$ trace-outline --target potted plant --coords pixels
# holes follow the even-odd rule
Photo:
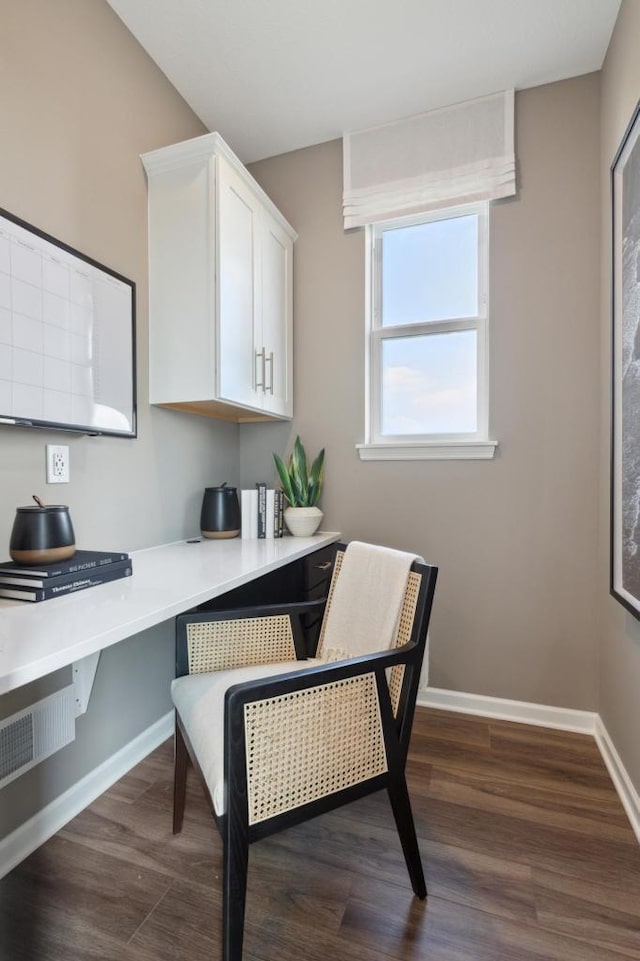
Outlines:
[[[287,466],[275,452],[273,456],[284,494],[289,504],[284,513],[285,522],[291,534],[295,536],[310,536],[317,530],[324,514],[317,506],[323,484],[324,448],[320,451],[309,470],[305,449],[298,435]]]

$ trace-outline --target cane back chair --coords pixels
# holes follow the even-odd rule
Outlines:
[[[176,679],[171,686],[176,715],[174,804],[173,829],[177,834],[182,828],[189,758],[198,772],[223,842],[223,961],[241,961],[249,845],[263,837],[386,787],[414,893],[423,900],[427,892],[404,771],[438,568],[414,561],[408,577],[393,648],[347,660],[321,661],[325,625],[330,617],[332,596],[344,556],[345,544],[336,545],[334,567],[315,659],[302,660],[306,655],[300,617],[309,609],[305,603],[216,612],[192,612],[176,618]]]

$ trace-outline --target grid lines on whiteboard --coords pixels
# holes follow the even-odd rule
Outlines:
[[[129,381],[125,376],[122,390],[119,385],[120,375],[104,377],[103,345],[107,345],[107,362],[113,362],[108,345],[115,343],[125,357],[131,357],[132,292],[129,286],[115,277],[5,218],[0,216],[0,416],[92,428],[131,429],[131,402],[128,398]],[[113,378],[116,386],[112,391],[108,389]]]

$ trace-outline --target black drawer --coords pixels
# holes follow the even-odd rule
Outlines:
[[[304,588],[306,595],[306,599],[315,599],[321,596],[326,596],[332,574],[335,554],[335,546],[330,545],[327,547],[319,550],[303,559],[304,571]]]
[[[329,545],[250,582],[198,606],[197,611],[221,611],[253,606],[280,604],[322,599],[328,594],[336,545]],[[307,652],[311,655],[315,651],[322,621],[322,609],[303,616],[302,621]]]

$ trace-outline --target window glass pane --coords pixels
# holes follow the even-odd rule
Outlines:
[[[381,326],[418,323],[434,320],[478,316],[478,216],[474,214],[434,222],[384,230],[382,234],[382,303]]]
[[[397,338],[386,338],[381,341],[381,367],[382,387],[381,410],[381,434],[387,435],[458,433],[474,433],[477,429],[477,332],[472,330]]]

